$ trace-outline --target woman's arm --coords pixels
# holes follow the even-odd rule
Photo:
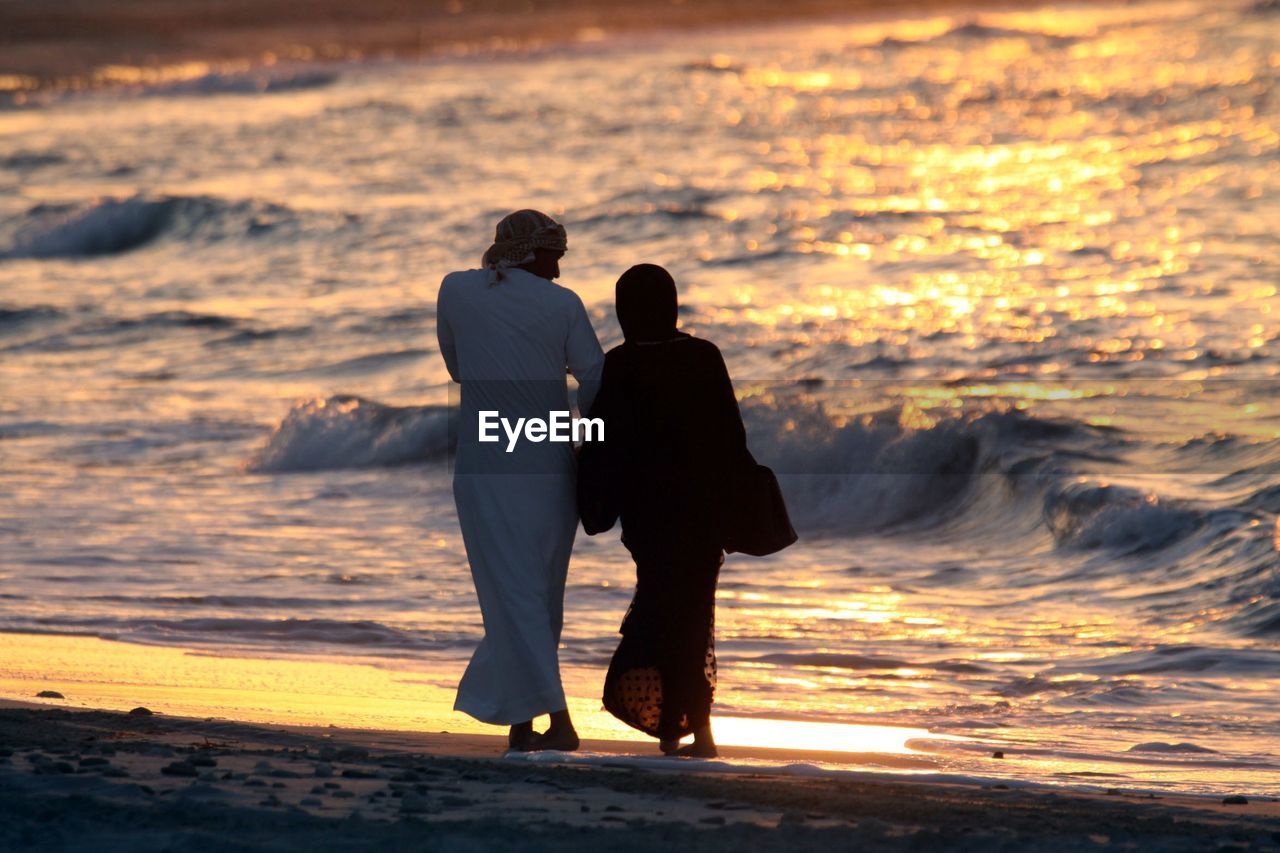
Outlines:
[[[616,364],[606,357],[602,368],[599,391],[590,407],[587,416],[600,419],[604,424],[603,441],[584,443],[578,459],[577,493],[579,513],[585,532],[590,536],[613,528],[620,515],[624,473],[620,456],[626,441],[626,426],[621,406],[622,402],[620,380],[615,370]]]
[[[712,392],[710,401],[713,415],[715,443],[725,470],[729,472],[738,472],[746,470],[755,463],[747,447],[745,428],[736,396],[722,353],[712,344],[708,370]]]

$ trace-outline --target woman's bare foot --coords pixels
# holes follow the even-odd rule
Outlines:
[[[670,756],[676,754],[680,747],[679,739],[671,739],[669,740],[660,740],[659,744],[660,750],[664,755]]]
[[[717,748],[714,743],[709,744],[696,742],[681,747],[676,751],[676,755],[682,757],[714,758],[718,757],[718,753]]]
[[[510,727],[508,738],[508,747],[513,750],[520,751],[528,751],[538,734],[533,729],[532,721],[515,724]]]
[[[713,758],[718,757],[718,751],[712,735],[710,725],[707,725],[695,731],[693,743],[679,748],[675,754],[684,757]]]

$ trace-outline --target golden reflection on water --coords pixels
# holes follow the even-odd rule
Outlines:
[[[910,739],[934,737],[925,729],[882,726],[853,725],[756,718],[714,717],[713,724],[715,739],[721,745],[856,753],[913,754],[907,743]]]
[[[1084,365],[1139,365],[1153,357],[1171,364],[1195,363],[1209,353],[1264,351],[1280,336],[1272,285],[1205,266],[1235,254],[1234,237],[1257,232],[1242,208],[1235,220],[1193,215],[1208,194],[1256,199],[1280,166],[1264,156],[1280,147],[1280,132],[1264,105],[1270,68],[1277,60],[1244,48],[1228,63],[1190,27],[1171,42],[1159,25],[1134,24],[1111,37],[1106,29],[1116,10],[1072,10],[984,15],[998,29],[982,39],[942,44],[935,38],[956,23],[945,17],[897,24],[892,32],[895,50],[883,51],[880,32],[836,59],[740,67],[731,55],[716,56],[717,81],[699,94],[700,102],[719,104],[725,125],[778,128],[757,138],[746,181],[750,193],[716,212],[729,223],[758,216],[770,195],[784,199],[767,234],[743,232],[747,252],[784,251],[828,257],[832,263],[781,300],[739,281],[721,301],[723,320],[743,318],[772,333],[768,343],[907,347],[917,360],[930,354],[922,338],[949,336],[938,345],[973,351],[1002,342],[1035,346],[1061,339],[1060,348],[1088,352]],[[1254,311],[1258,320],[1244,338],[1210,339],[1215,319],[1240,310]],[[1240,157],[1259,158],[1257,180],[1249,181],[1229,165]],[[1050,361],[1023,369],[1055,374],[1073,365]],[[902,78],[923,81],[922,89],[891,85]],[[1189,8],[1171,3],[1166,13]]]

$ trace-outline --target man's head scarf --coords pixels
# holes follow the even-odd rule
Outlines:
[[[564,227],[545,214],[535,210],[525,209],[507,215],[497,224],[494,243],[487,249],[482,258],[482,266],[489,271],[489,284],[494,285],[503,279],[505,270],[534,261],[534,249],[542,249],[563,253],[567,248],[566,233]]]

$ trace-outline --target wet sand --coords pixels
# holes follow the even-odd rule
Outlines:
[[[753,0],[643,0],[637,3],[616,4],[593,0],[428,0],[409,3],[399,0],[78,0],[53,4],[41,0],[11,0],[0,5],[0,89],[77,87],[155,79],[135,69],[166,69],[163,78],[276,63],[477,54],[555,44],[591,42],[610,35],[724,25],[761,24],[835,16],[897,16],[919,11],[955,10],[960,13],[984,7],[1008,7],[1010,3],[944,0],[799,0],[784,4]]]
[[[893,778],[787,775],[733,767],[770,750],[733,750],[723,763],[637,758],[637,744],[605,741],[584,742],[584,755],[503,756],[501,737],[361,731],[322,727],[261,726],[218,720],[54,708],[0,701],[0,849],[131,849],[368,849],[380,843],[445,849],[616,850],[743,848],[758,850],[860,849],[1045,850],[1273,850],[1280,846],[1280,803],[1257,801],[1235,806],[1189,797],[1110,796]],[[824,758],[822,754],[796,755],[795,760]]]

